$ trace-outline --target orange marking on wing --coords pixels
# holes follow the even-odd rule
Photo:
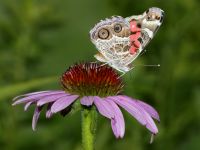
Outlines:
[[[138,39],[141,35],[141,29],[137,26],[137,22],[135,21],[131,21],[130,24],[130,29],[132,33],[130,36],[131,47],[129,51],[130,51],[130,54],[135,54],[139,48],[141,44],[138,40]]]

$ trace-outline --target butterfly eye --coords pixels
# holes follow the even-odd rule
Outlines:
[[[160,20],[160,16],[156,16],[156,18],[155,16],[156,20]]]
[[[115,24],[114,26],[114,30],[117,34],[118,33],[122,30],[122,26],[119,24]]]
[[[109,31],[107,29],[103,28],[104,29],[101,29],[98,33],[99,38],[104,39],[108,38],[109,36]]]
[[[160,16],[156,14],[151,14],[147,16],[147,20],[150,21],[160,20]]]

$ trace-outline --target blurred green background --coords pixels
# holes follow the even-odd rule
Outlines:
[[[161,64],[161,68],[151,67],[144,67],[138,66],[132,72],[128,73],[123,77],[126,84],[124,90],[124,94],[143,100],[153,106],[159,111],[162,123],[158,124],[159,132],[153,144],[149,145],[150,133],[126,112],[123,111],[126,122],[126,133],[124,138],[120,140],[115,139],[110,126],[110,121],[99,116],[96,143],[96,150],[144,150],[148,149],[161,150],[200,150],[200,69],[199,65],[200,53],[199,47],[200,41],[200,0],[98,0],[68,0],[64,1],[58,0],[1,0],[0,3],[0,150],[20,150],[24,149],[53,150],[77,150],[81,149],[81,127],[80,112],[64,118],[59,115],[55,115],[52,119],[46,119],[43,112],[40,118],[37,131],[33,132],[31,128],[31,123],[33,112],[33,107],[25,113],[22,106],[11,107],[12,99],[14,96],[29,92],[52,89],[60,89],[59,76],[71,65],[76,62],[83,61],[94,61],[93,56],[97,51],[89,39],[88,33],[95,23],[102,19],[114,15],[128,16],[142,13],[148,8],[154,6],[162,8],[166,15],[163,24],[155,37],[150,43],[147,48],[147,52],[137,59],[133,64]]]

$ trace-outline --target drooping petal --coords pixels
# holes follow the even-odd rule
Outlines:
[[[123,115],[121,111],[117,105],[116,103],[111,100],[107,99],[109,100],[105,100],[108,101],[110,103],[113,109],[114,114],[114,118],[111,119],[111,125],[113,132],[117,139],[118,138],[123,138],[125,131],[125,124]]]
[[[18,99],[14,98],[16,100],[18,101],[16,101],[11,105],[16,105],[21,103],[25,103],[31,101],[36,101],[42,97],[45,96],[57,94],[66,93],[63,91],[55,91],[51,92],[47,92],[36,94],[35,94],[25,97],[22,98],[17,100]]]
[[[49,93],[55,93],[53,92],[60,93],[64,93],[64,91],[62,90],[53,90],[49,91],[43,91],[33,92],[21,95],[17,96],[12,100],[15,101],[18,99],[19,99],[30,96],[42,94]]]
[[[28,96],[35,95],[43,93],[54,93],[52,92],[59,93],[64,93],[66,91],[60,90],[51,90],[47,91],[41,91],[33,92],[25,94],[23,95]]]
[[[49,91],[40,91],[38,92],[34,92],[22,95],[17,96],[12,100],[14,101],[21,98],[33,95],[44,93],[51,92]]]
[[[150,115],[144,110],[146,109],[144,109],[139,105],[138,104],[138,103],[131,98],[127,96],[117,96],[119,97],[118,101],[125,103],[127,104],[125,105],[129,104],[133,107],[135,107],[139,111],[141,115],[140,117],[144,118],[145,119],[145,123],[142,125],[145,125],[147,129],[149,129],[152,133],[156,134],[158,131],[157,127]]]
[[[114,97],[109,97],[109,98],[125,109],[127,111],[135,118],[143,125],[147,124],[146,123],[146,118],[145,120],[143,113],[142,115],[141,111],[137,106],[136,104],[135,106],[130,104],[130,102],[129,104],[125,98],[125,100],[121,100],[119,96],[112,96]]]
[[[34,132],[36,130],[36,126],[40,115],[40,113],[42,109],[42,107],[36,107],[34,113],[32,120],[32,128]]]
[[[66,96],[61,98],[54,102],[51,108],[51,112],[54,113],[58,112],[64,109],[74,102],[79,96],[75,95],[70,95],[72,96]]]
[[[80,101],[82,105],[89,106],[91,106],[92,105],[94,101],[94,97],[92,96],[84,96]]]
[[[159,121],[160,121],[159,115],[157,111],[151,106],[150,105],[139,100],[136,100],[137,103],[144,109],[145,109],[146,112],[150,114],[150,116]]]
[[[60,94],[56,94],[44,96],[39,100],[37,102],[37,106],[41,106],[47,103],[55,101],[60,98],[66,96],[70,95],[66,93],[62,93]]]
[[[24,107],[24,111],[28,111],[27,110],[29,107],[33,102],[29,101],[31,102],[26,103]]]
[[[150,130],[153,134],[157,134],[158,133],[158,129],[155,123],[150,115],[144,110],[143,112],[147,122],[146,123],[146,128]]]
[[[53,114],[51,111],[51,107],[53,103],[49,103],[47,107],[46,116],[46,118],[50,118]]]
[[[98,110],[100,114],[110,119],[113,118],[114,118],[113,108],[112,107],[110,103],[101,98],[97,96],[94,96],[94,103]]]

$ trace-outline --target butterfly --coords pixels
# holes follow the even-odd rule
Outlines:
[[[102,20],[93,27],[90,31],[90,38],[92,42],[96,47],[99,51],[94,57],[99,61],[107,64],[119,71],[125,73],[132,69],[131,63],[138,57],[152,39],[158,30],[162,23],[164,15],[164,11],[159,8],[152,7],[140,15],[135,15],[128,17],[124,18],[120,16],[113,16],[104,20]]]

